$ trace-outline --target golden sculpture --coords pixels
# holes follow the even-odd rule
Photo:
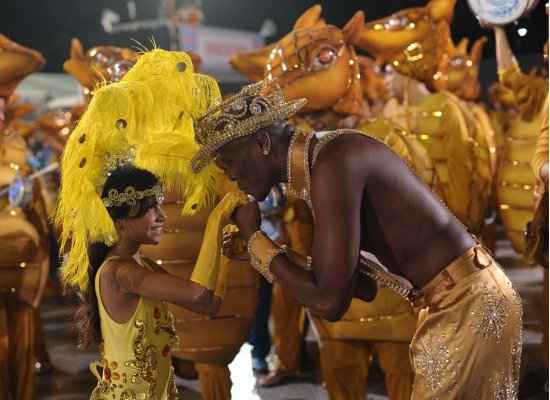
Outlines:
[[[23,400],[34,398],[34,337],[36,310],[41,300],[49,269],[49,263],[47,231],[47,213],[40,181],[35,179],[33,187],[26,186],[27,197],[15,195],[22,201],[9,204],[6,190],[19,179],[21,184],[31,171],[26,162],[28,151],[25,141],[14,127],[22,109],[11,103],[9,111],[6,106],[12,97],[18,83],[28,75],[41,69],[45,61],[38,52],[11,41],[6,36],[0,35],[0,189],[2,193],[0,200],[0,239],[3,251],[0,257],[0,291],[2,295],[0,302],[0,398]],[[3,118],[6,110],[8,118]]]
[[[390,65],[394,71],[390,90],[394,91],[394,98],[387,102],[381,114],[404,129],[405,134],[414,135],[424,147],[435,169],[433,180],[428,182],[430,171],[425,169],[417,156],[412,156],[414,169],[436,193],[440,195],[451,210],[474,234],[481,231],[486,210],[488,206],[494,172],[495,154],[494,135],[486,115],[482,108],[463,101],[473,99],[479,94],[478,67],[483,40],[478,41],[469,55],[465,41],[455,47],[450,38],[449,25],[453,15],[455,0],[431,0],[426,6],[407,9],[367,24],[358,39],[358,47],[371,53],[378,62]],[[368,131],[373,125],[365,124],[359,128]],[[456,84],[462,78],[463,85]]]
[[[499,82],[493,85],[490,90],[491,97],[496,110],[491,116],[499,139],[499,159],[496,188],[496,196],[500,214],[507,234],[516,253],[523,254],[525,246],[524,239],[526,224],[533,219],[534,205],[533,190],[537,181],[530,164],[535,151],[536,142],[544,116],[543,105],[548,95],[548,80],[533,73],[523,73],[511,51],[504,30],[500,28],[495,28],[495,35],[497,42],[497,58],[499,71]]]

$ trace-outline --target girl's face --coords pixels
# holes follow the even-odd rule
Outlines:
[[[120,234],[125,235],[127,239],[143,245],[148,244],[157,245],[160,241],[162,236],[164,223],[166,220],[166,215],[158,202],[154,207],[150,208],[142,217],[121,220],[121,230]]]

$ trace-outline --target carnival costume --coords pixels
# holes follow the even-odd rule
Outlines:
[[[0,263],[0,397],[15,400],[30,400],[34,398],[34,354],[37,308],[40,303],[46,282],[49,268],[46,203],[40,180],[31,181],[27,179],[32,171],[26,160],[30,152],[21,133],[27,131],[23,124],[18,124],[18,118],[28,110],[26,106],[18,107],[13,93],[20,81],[30,74],[41,69],[45,61],[40,53],[11,41],[6,37],[0,34],[0,142],[0,239],[2,250]],[[18,188],[17,192],[8,188]]]
[[[56,218],[56,222],[62,226],[62,247],[68,247],[67,259],[61,270],[64,283],[84,291],[89,290],[87,245],[98,241],[112,246],[117,240],[117,234],[107,208],[126,203],[131,204],[144,197],[160,195],[157,187],[139,191],[129,186],[122,194],[112,190],[104,199],[100,197],[101,190],[110,170],[129,162],[156,174],[167,188],[184,195],[183,213],[190,213],[213,204],[217,172],[215,168],[210,168],[201,175],[192,174],[189,167],[191,157],[198,149],[193,140],[193,121],[221,98],[218,87],[212,79],[194,72],[190,57],[184,53],[153,50],[140,56],[134,67],[119,82],[106,85],[95,90],[90,105],[68,140],[62,163],[62,184]],[[104,312],[100,301],[102,332],[105,341],[101,363],[103,371],[93,395],[97,399],[125,396],[129,398],[166,399],[175,398],[170,355],[175,333],[171,314],[162,302],[141,299],[135,314],[126,325],[114,324]],[[220,257],[213,259],[212,251],[205,247],[199,256],[192,280],[214,291],[219,285],[218,295],[223,296],[223,284],[217,281],[220,271]],[[219,206],[208,224],[214,233],[226,224],[229,212],[244,199],[241,195],[230,195]],[[150,268],[156,264],[143,261]]]
[[[367,23],[359,36],[357,46],[375,56],[378,63],[391,65],[397,72],[413,80],[404,87],[404,99],[402,104],[392,99],[385,106],[383,116],[404,129],[404,134],[415,135],[427,152],[435,169],[435,174],[426,173],[413,155],[413,168],[435,192],[439,194],[451,210],[472,232],[477,234],[481,232],[491,193],[496,159],[495,136],[488,117],[481,107],[468,102],[479,96],[478,68],[484,39],[477,40],[469,55],[466,40],[455,46],[450,39],[450,25],[456,0],[431,0],[426,6],[407,9],[378,20]],[[407,85],[411,86],[424,84],[432,93],[424,96],[415,102],[409,101]],[[357,128],[370,133],[371,126],[367,123]],[[433,181],[425,181],[432,175]]]
[[[522,308],[521,300],[506,277],[488,251],[478,244],[444,268],[423,289],[415,289],[394,276],[382,271],[371,262],[365,261],[367,267],[358,267],[378,282],[380,286],[390,288],[411,301],[420,312],[419,319],[410,349],[414,372],[413,399],[442,398],[472,398],[493,399],[500,396],[514,398],[517,391],[521,353]],[[261,82],[244,88],[241,92],[208,112],[199,122],[196,139],[202,148],[193,159],[193,168],[197,173],[212,159],[219,148],[237,138],[253,134],[263,127],[284,119],[304,105],[304,100],[285,101],[280,89],[274,85],[264,86]],[[300,131],[295,132],[290,142],[287,159],[288,194],[303,200],[311,206],[310,189],[310,178],[315,166],[315,161],[325,145],[345,134],[363,135],[360,131],[339,130],[330,132],[317,132],[306,134]],[[272,259],[289,251],[274,244],[260,230],[249,238],[248,250],[254,267],[268,279],[273,279],[270,267]],[[312,259],[298,264],[310,269]],[[315,146],[309,149],[313,139],[317,140]]]

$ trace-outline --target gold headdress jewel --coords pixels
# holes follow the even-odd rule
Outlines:
[[[240,92],[214,107],[197,121],[195,135],[196,142],[200,145],[200,149],[192,160],[192,169],[196,174],[212,160],[215,152],[224,145],[236,139],[255,133],[260,129],[278,121],[283,121],[298,112],[306,103],[307,99],[300,99],[286,102],[281,88],[275,84],[267,84],[261,81],[244,87]]]

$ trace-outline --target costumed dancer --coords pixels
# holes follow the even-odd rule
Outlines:
[[[325,23],[321,18],[321,7],[317,5],[306,11],[296,22],[293,30],[278,42],[265,48],[250,53],[236,54],[231,61],[232,65],[251,79],[262,79],[277,82],[289,99],[306,98],[309,103],[292,120],[303,130],[331,130],[361,119],[367,111],[363,96],[358,62],[354,47],[355,41],[364,27],[364,16],[360,11],[341,29]],[[331,322],[312,316],[319,338],[323,379],[331,399],[360,399],[366,396],[368,371],[372,353],[376,351],[386,376],[386,386],[391,399],[410,399],[413,376],[409,361],[408,346],[413,334],[416,318],[410,305],[404,300],[387,289],[383,289],[380,296],[371,305],[355,298],[341,322]],[[301,320],[299,308],[295,300],[276,282],[273,304],[274,316],[274,339],[277,354],[281,362],[279,368],[259,383],[269,386],[282,382],[290,376],[295,375],[298,368]],[[289,201],[290,206],[285,219],[291,248],[302,255],[310,255],[313,235],[311,212],[302,200],[294,198]]]
[[[346,129],[305,134],[285,120],[305,105],[305,100],[286,101],[279,87],[262,82],[242,88],[240,93],[212,109],[198,121],[196,139],[201,148],[193,160],[193,169],[197,172],[214,160],[244,190],[258,200],[263,200],[276,182],[287,182],[289,194],[301,198],[308,203],[315,217],[312,258],[304,262],[286,249],[277,246],[259,230],[260,216],[257,204],[251,202],[237,208],[234,218],[241,235],[247,242],[252,265],[270,280],[277,280],[314,314],[330,321],[337,321],[345,314],[353,296],[369,301],[375,297],[378,284],[392,288],[413,302],[420,312],[410,350],[414,373],[413,399],[495,398],[516,396],[521,354],[522,307],[521,299],[490,253],[471,236],[460,222],[395,153],[382,143],[360,132]],[[366,257],[362,251],[370,251],[388,270]]]
[[[192,139],[194,118],[221,98],[216,83],[207,77],[194,73],[190,57],[186,54],[154,50],[143,55],[123,80],[97,89],[88,108],[68,140],[62,163],[62,182],[56,221],[62,228],[62,248],[68,248],[67,258],[62,268],[64,284],[78,288],[82,295],[81,321],[83,345],[93,339],[103,339],[102,360],[91,365],[99,380],[91,398],[118,396],[138,396],[161,399],[176,398],[170,355],[176,334],[173,318],[162,301],[166,300],[205,314],[214,313],[225,290],[223,258],[205,245],[202,249],[190,280],[166,274],[156,263],[148,261],[137,252],[141,243],[158,243],[165,219],[164,213],[160,210],[161,182],[168,188],[185,194],[184,212],[200,209],[213,201],[216,170],[210,170],[199,176],[191,175],[188,167],[190,158],[197,148]],[[228,194],[210,215],[206,231],[221,238],[221,231],[233,208],[243,200],[243,196]]]
[[[42,297],[49,269],[46,203],[39,180],[27,180],[33,169],[26,163],[30,152],[16,125],[17,112],[9,112],[18,108],[12,104],[13,93],[20,81],[30,74],[41,69],[45,61],[40,53],[11,41],[6,37],[0,34],[0,132],[2,136],[0,140],[0,236],[2,252],[0,258],[0,398],[12,400],[31,400],[35,398],[34,371],[34,353],[36,324],[39,318],[37,309]]]

